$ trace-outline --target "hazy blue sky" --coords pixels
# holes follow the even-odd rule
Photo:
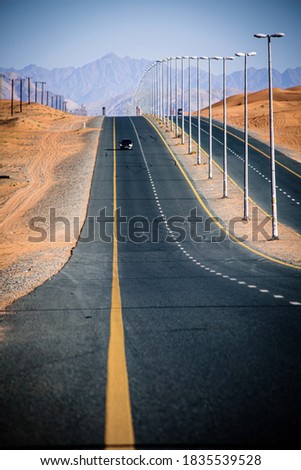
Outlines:
[[[301,30],[300,26],[301,8],[301,0],[0,0],[0,66],[21,68],[29,64],[34,64],[49,68],[65,66],[80,66],[97,59],[111,51],[122,57],[127,56],[136,58],[157,59],[167,56],[180,55],[231,55],[239,51],[257,51],[257,57],[251,58],[249,64],[258,68],[267,66],[267,41],[255,39],[252,35],[257,32],[285,32],[287,37],[273,40],[273,66],[281,71],[301,65]],[[231,71],[242,69],[242,59],[238,59],[227,66]],[[216,62],[213,67],[221,67]]]

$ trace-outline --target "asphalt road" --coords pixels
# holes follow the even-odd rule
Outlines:
[[[106,389],[112,282],[112,224],[114,159],[116,155],[116,186],[118,214],[118,264],[127,367],[136,448],[183,448],[288,449],[299,448],[301,377],[301,315],[300,281],[301,271],[274,263],[251,252],[231,240],[224,240],[217,227],[205,220],[207,216],[177,164],[153,127],[143,118],[105,118],[92,187],[87,221],[82,236],[70,260],[60,273],[30,294],[11,305],[11,314],[1,315],[1,323],[5,337],[1,344],[1,448],[34,448],[102,448],[104,444]],[[118,151],[117,142],[124,137],[130,137],[135,143],[132,151]],[[92,230],[93,221],[96,228],[93,241],[83,240]],[[196,225],[193,220],[194,215],[204,219]]]
[[[300,233],[301,231],[301,164],[289,158],[281,152],[276,149],[275,153],[278,214],[279,221],[293,228]],[[250,136],[249,137],[249,196],[261,206],[267,213],[271,214],[271,193],[270,170],[269,147],[265,144]],[[242,132],[230,126],[227,126],[228,172],[229,176],[242,188],[244,187],[244,136]],[[223,168],[223,143],[224,139],[223,134],[222,123],[213,121],[212,133],[213,137],[213,159]],[[209,125],[207,119],[202,119],[201,130],[201,146],[208,154],[209,150]],[[197,143],[197,118],[192,117],[192,134],[193,138]],[[188,133],[188,117],[185,117],[185,129]],[[213,172],[218,170],[213,167]],[[181,124],[181,117],[179,121]]]

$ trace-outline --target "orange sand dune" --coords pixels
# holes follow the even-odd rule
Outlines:
[[[275,136],[275,144],[282,149],[291,157],[301,161],[301,86],[297,86],[289,89],[281,89],[277,88],[273,89],[274,122]],[[265,142],[269,142],[269,106],[268,89],[248,94],[248,122],[249,130],[254,132],[257,137]],[[236,127],[243,128],[244,124],[244,94],[239,94],[227,98],[227,119],[228,123]],[[223,103],[221,101],[213,105],[213,118],[222,121],[223,119]],[[208,108],[202,111],[202,115],[207,116]]]

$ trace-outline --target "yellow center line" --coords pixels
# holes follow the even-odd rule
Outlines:
[[[107,376],[105,419],[105,434],[104,443],[106,449],[134,449],[135,440],[131,410],[129,385],[126,360],[124,331],[122,315],[122,304],[121,300],[118,267],[118,249],[116,215],[117,202],[116,179],[116,141],[115,118],[113,124],[113,203],[114,225],[113,254],[112,283],[112,291],[110,321],[110,335],[108,353]]]

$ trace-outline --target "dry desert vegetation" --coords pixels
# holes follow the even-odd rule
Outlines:
[[[0,101],[0,146],[1,150],[0,173],[0,194],[1,262],[3,291],[0,307],[3,308],[15,299],[28,292],[54,274],[66,263],[76,242],[77,234],[72,229],[66,241],[64,225],[56,223],[54,241],[50,241],[49,228],[50,211],[54,209],[56,217],[64,217],[70,220],[78,220],[78,231],[81,227],[85,218],[100,129],[100,119],[93,119],[82,116],[73,116],[49,107],[33,104],[23,104],[23,112],[19,113],[19,103],[15,104],[14,115],[11,116],[9,101]],[[29,236],[40,237],[29,228],[34,216],[46,219],[44,226],[48,235],[46,240],[38,242],[28,242]]]

